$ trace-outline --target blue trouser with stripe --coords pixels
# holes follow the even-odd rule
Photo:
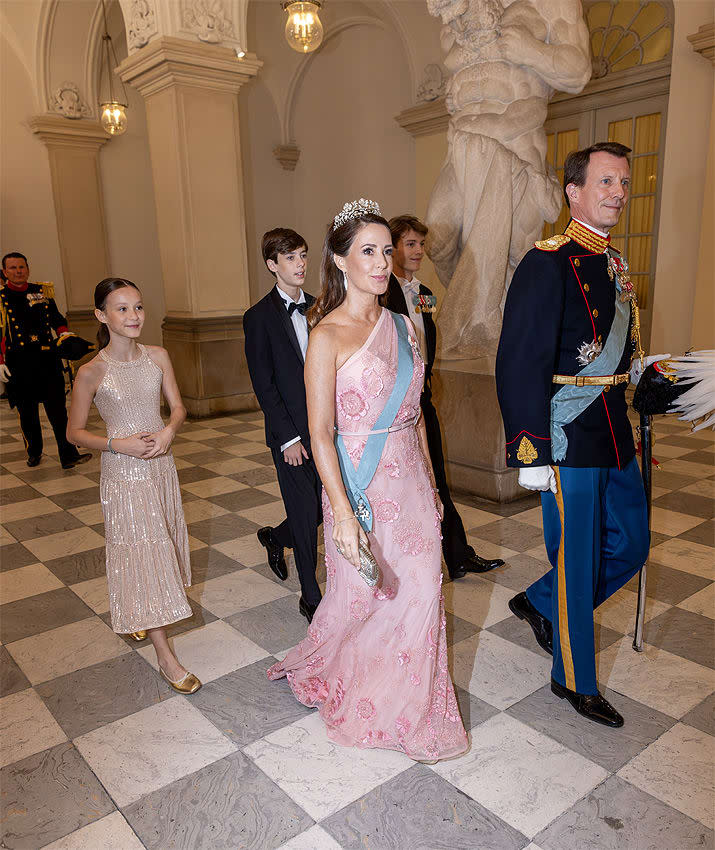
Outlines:
[[[581,694],[597,694],[593,614],[594,609],[619,589],[639,571],[648,557],[649,537],[645,493],[637,461],[634,457],[624,469],[554,467],[558,493],[542,492],[542,512],[545,543],[552,569],[526,590],[527,598],[541,614],[553,623],[553,658],[552,675],[555,681]]]

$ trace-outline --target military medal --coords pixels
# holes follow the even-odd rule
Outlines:
[[[26,296],[30,306],[34,306],[38,304],[47,304],[48,300],[42,292],[28,292]]]
[[[608,253],[608,265],[607,267],[610,280],[616,279],[620,293],[619,297],[622,302],[631,301],[635,298],[635,290],[630,277],[628,264],[624,258]]]
[[[416,313],[435,313],[437,300],[436,296],[422,294],[412,295],[412,302]]]

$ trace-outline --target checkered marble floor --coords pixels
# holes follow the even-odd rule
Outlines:
[[[549,663],[524,624],[509,614],[507,599],[547,569],[536,497],[501,506],[470,498],[459,507],[477,552],[507,560],[498,572],[445,584],[451,665],[472,747],[468,756],[433,766],[420,765],[395,752],[344,749],[328,741],[316,713],[297,704],[285,681],[268,682],[264,671],[305,633],[294,567],[286,584],[274,579],[254,534],[261,525],[279,523],[284,513],[258,413],[187,423],[174,445],[191,541],[194,585],[189,592],[194,616],[169,629],[179,658],[205,682],[194,697],[177,696],[158,678],[153,650],[114,634],[109,628],[97,457],[75,471],[62,471],[49,430],[45,426],[47,455],[36,469],[27,469],[15,414],[3,403],[0,413],[2,508],[0,611],[2,847],[77,850],[164,848],[332,850],[336,848],[473,848],[477,850],[608,850],[634,847],[679,850],[713,847],[713,670],[715,445],[712,432],[695,434],[671,417],[657,421],[655,454],[663,467],[654,473],[653,529],[644,653],[631,650],[636,591],[633,581],[598,611],[599,680],[627,721],[623,730],[608,730],[581,719],[549,692]]]

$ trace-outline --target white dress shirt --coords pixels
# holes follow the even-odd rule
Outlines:
[[[413,297],[419,295],[420,282],[414,275],[411,281],[407,280],[396,275],[402,289],[407,304],[408,316],[415,327],[418,341],[423,360],[427,363],[426,341],[423,316],[421,312],[416,312]]]
[[[297,310],[294,310],[290,318],[294,327],[304,361],[305,359],[308,343],[308,332],[307,317],[302,314]],[[291,303],[301,304],[306,302],[305,294],[301,288],[298,300],[294,302],[277,284],[276,288],[287,310]],[[301,436],[296,437],[280,446],[280,450],[282,451],[301,440]]]

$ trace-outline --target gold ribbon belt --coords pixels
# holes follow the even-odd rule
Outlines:
[[[601,376],[582,376],[552,375],[552,383],[581,387],[586,386],[611,386],[629,382],[630,378],[629,373],[620,374]]]

